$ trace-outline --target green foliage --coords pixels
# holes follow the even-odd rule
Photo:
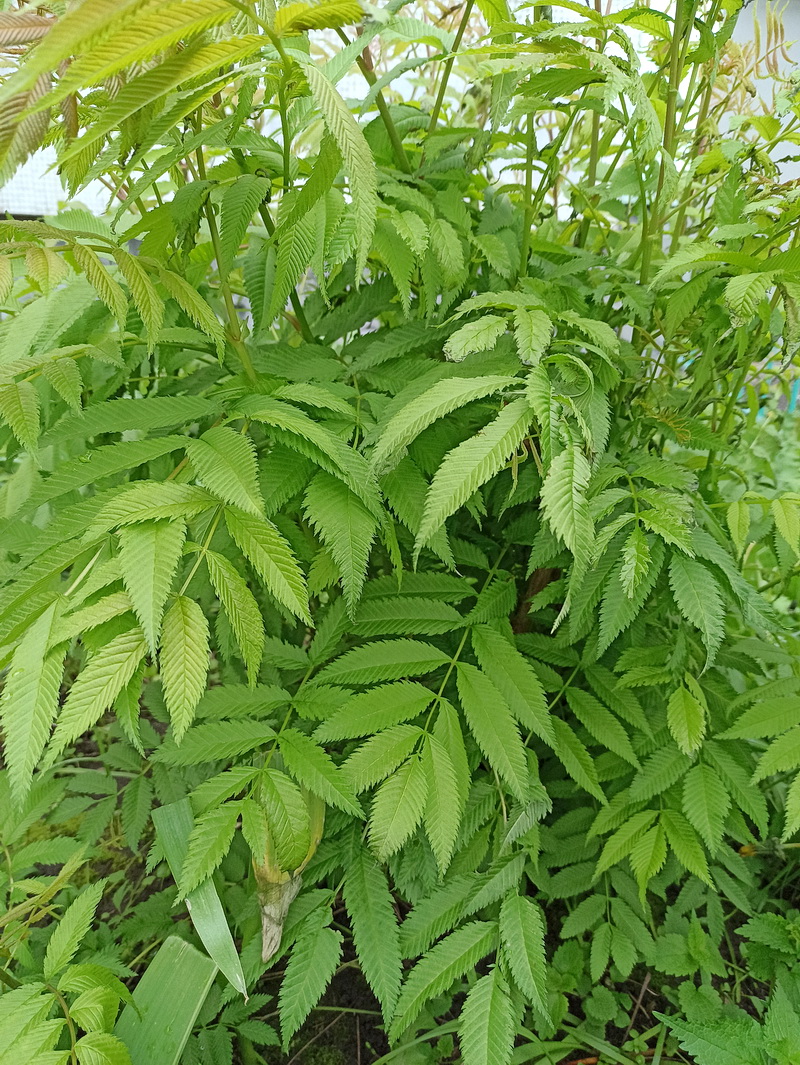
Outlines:
[[[699,1065],[785,1065],[799,1060],[795,862],[800,819],[800,679],[794,605],[800,597],[800,451],[795,401],[799,319],[798,192],[780,171],[777,148],[797,143],[798,85],[777,72],[781,19],[770,10],[766,57],[733,42],[739,0],[597,9],[591,5],[360,5],[352,0],[272,5],[223,0],[74,0],[0,14],[0,178],[42,145],[54,149],[69,203],[52,218],[0,224],[0,712],[4,767],[0,774],[0,1064],[249,1065],[299,1059],[340,1034],[348,1060],[483,1063],[695,1059]],[[114,201],[106,219],[79,207],[83,188],[99,178]],[[770,107],[752,105],[749,88],[767,86]]]

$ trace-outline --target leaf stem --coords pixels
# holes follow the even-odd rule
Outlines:
[[[472,12],[474,0],[467,0],[456,34],[450,54],[445,63],[437,95],[427,129],[427,135],[430,136],[436,128],[443,103],[448,83],[458,49],[460,45]]]

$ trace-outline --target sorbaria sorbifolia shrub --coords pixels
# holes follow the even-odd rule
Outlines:
[[[71,202],[54,217],[0,222],[0,444],[3,448],[0,619],[3,736],[0,1062],[36,1065],[220,1065],[283,1060],[321,1037],[320,996],[352,1032],[346,1060],[503,1065],[512,1062],[675,1060],[679,1045],[700,1065],[785,1065],[799,1060],[795,836],[800,826],[800,673],[790,595],[798,590],[800,450],[788,397],[800,334],[800,198],[781,161],[797,152],[800,110],[775,11],[750,46],[738,0],[671,0],[663,4],[512,3],[272,3],[267,0],[54,0],[1,13],[0,167],[7,178],[41,144],[53,151]],[[109,210],[99,217],[79,206],[87,184],[106,186]],[[356,965],[366,981],[354,1008],[339,989]]]

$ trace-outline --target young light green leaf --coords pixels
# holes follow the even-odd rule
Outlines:
[[[522,306],[514,308],[514,328],[515,342],[520,359],[525,365],[534,366],[538,364],[550,345],[553,334],[553,325],[550,316],[540,309],[530,309]]]
[[[181,897],[186,897],[211,875],[224,859],[230,848],[240,814],[239,804],[234,802],[221,805],[200,816],[196,821],[189,837],[187,851],[178,886]]]
[[[594,533],[586,495],[591,471],[587,460],[578,444],[573,443],[555,457],[542,486],[541,493],[542,505],[550,527],[563,541],[576,558],[576,562],[585,563],[591,552]]]
[[[221,205],[220,220],[220,260],[218,267],[221,279],[227,277],[253,215],[268,193],[270,184],[268,179],[254,174],[241,174],[224,192]]]
[[[669,700],[667,708],[667,721],[669,729],[678,746],[685,754],[690,755],[700,746],[705,733],[707,708],[701,689],[691,690],[689,686],[681,685],[673,693]]]
[[[468,355],[483,351],[488,351],[493,348],[498,338],[506,331],[507,323],[505,318],[495,315],[487,314],[475,321],[464,325],[450,335],[444,346],[445,357],[451,361],[462,362]]]
[[[730,806],[730,798],[718,775],[711,766],[704,764],[697,764],[686,774],[683,784],[683,811],[688,821],[698,832],[712,853],[717,851],[721,843],[726,819]]]

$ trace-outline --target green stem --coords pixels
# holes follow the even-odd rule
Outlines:
[[[241,363],[246,375],[254,384],[258,377],[247,348],[243,340],[238,315],[231,290],[227,281],[220,276],[219,289],[224,301],[228,321],[227,334],[228,338]],[[222,261],[221,243],[215,217],[210,204],[207,200],[204,209],[218,270]],[[202,148],[198,148],[196,154],[198,175],[202,181],[206,178],[205,162],[202,153]],[[198,113],[195,120],[195,127],[199,128],[200,117]]]
[[[677,0],[670,50],[669,75],[663,141],[663,147],[655,199],[647,234],[643,239],[643,246],[640,276],[640,282],[645,285],[648,281],[655,241],[661,232],[660,212],[662,207],[661,201],[667,169],[666,156],[673,157],[678,97],[682,67],[682,61],[685,54],[683,37],[684,33],[684,8],[690,0]],[[688,24],[691,24],[691,12]],[[693,13],[694,2],[691,7]]]
[[[450,56],[445,62],[441,80],[427,130],[429,136],[436,128],[443,103],[449,78],[453,67],[456,55],[472,12],[474,0],[467,0],[456,34]]]
[[[535,138],[534,112],[528,114],[528,126],[526,139],[525,186],[524,196],[525,206],[523,218],[523,229],[520,253],[519,276],[524,277],[527,273],[531,229],[533,224],[534,216],[533,191],[533,161],[536,143]]]
[[[212,540],[223,514],[224,507],[221,505],[217,507],[208,532],[195,561],[178,594],[180,596],[184,595],[193,577],[207,553]]]

